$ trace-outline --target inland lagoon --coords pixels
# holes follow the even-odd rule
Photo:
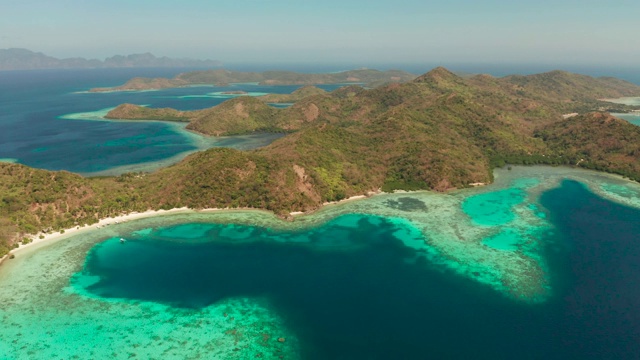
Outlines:
[[[640,314],[637,309],[640,254],[640,186],[616,176],[568,168],[516,167],[497,171],[494,185],[445,193],[419,192],[383,194],[326,207],[286,222],[264,211],[186,211],[117,224],[25,248],[0,266],[0,358],[13,359],[51,358],[276,359],[413,359],[427,358],[540,359],[575,359],[632,358],[640,352]]]

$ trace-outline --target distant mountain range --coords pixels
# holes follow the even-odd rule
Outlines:
[[[149,53],[126,55],[128,56],[117,55],[107,58],[103,61],[96,59],[87,59],[79,57],[60,59],[46,55],[40,52],[34,52],[26,49],[14,48],[8,49],[0,49],[0,70],[56,69],[93,68],[136,68],[157,67],[218,67],[223,66],[221,62],[213,60],[176,59],[165,57],[157,57]]]

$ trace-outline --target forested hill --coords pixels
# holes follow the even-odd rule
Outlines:
[[[334,73],[327,73],[311,74],[286,71],[244,72],[219,69],[218,70],[198,71],[182,73],[171,79],[163,78],[134,78],[120,86],[109,88],[96,88],[89,90],[93,92],[160,89],[194,85],[227,85],[233,83],[259,83],[265,85],[307,85],[353,83],[371,84],[376,85],[395,82],[405,82],[414,79],[415,75],[403,71],[395,70],[382,71],[370,69],[353,70]]]
[[[104,60],[90,59],[79,57],[61,59],[49,56],[39,52],[34,52],[26,49],[14,48],[8,49],[0,49],[0,70],[22,70],[45,69],[76,69],[99,68],[134,68],[167,67],[182,68],[186,67],[197,68],[204,68],[219,67],[223,65],[218,61],[208,60],[180,59],[164,57],[157,57],[149,53],[125,55],[117,55],[109,57]]]
[[[638,86],[617,79],[607,78],[596,78],[558,71],[530,76],[497,78],[483,75],[463,79],[443,68],[438,68],[405,84],[395,84],[368,91],[358,86],[347,86],[331,93],[311,86],[305,86],[288,95],[273,94],[255,98],[244,96],[227,101],[213,108],[194,111],[180,111],[172,109],[154,109],[125,103],[105,115],[109,119],[187,121],[189,129],[208,135],[231,135],[270,131],[277,132],[291,132],[317,120],[334,122],[347,121],[359,122],[378,116],[388,109],[422,109],[429,106],[429,112],[440,113],[444,104],[434,103],[434,96],[446,94],[463,102],[469,107],[480,107],[483,115],[501,119],[530,129],[534,124],[551,123],[561,118],[562,114],[613,110],[623,112],[633,107],[605,102],[598,98],[628,96],[638,93]],[[284,109],[275,109],[264,104],[273,101],[286,101],[295,102],[294,106]]]
[[[333,92],[305,97],[287,109],[274,109],[255,98],[239,97],[207,110],[217,115],[190,121],[190,125],[210,129],[236,128],[239,133],[252,128],[271,128],[292,132],[264,148],[245,152],[229,149],[212,149],[190,155],[178,164],[147,174],[127,174],[114,178],[83,178],[74,174],[31,169],[15,164],[0,164],[0,221],[12,226],[3,226],[5,250],[16,233],[63,228],[95,221],[99,218],[130,211],[188,206],[194,208],[221,207],[249,207],[267,209],[280,214],[317,208],[324,202],[374,191],[429,189],[444,191],[492,181],[492,167],[508,163],[578,165],[621,174],[640,181],[640,132],[632,125],[597,111],[603,104],[598,97],[640,96],[640,87],[615,80],[585,78],[576,74],[552,73],[528,77],[526,82],[483,76],[462,79],[441,67],[406,83],[397,83],[368,90],[355,86],[344,87]],[[590,96],[578,96],[573,86],[557,87],[556,82],[577,79],[591,90]],[[568,119],[562,117],[567,112],[582,112],[582,108],[590,111]],[[165,116],[185,116],[164,108]]]

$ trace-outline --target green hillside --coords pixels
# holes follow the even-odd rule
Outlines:
[[[307,96],[286,109],[274,109],[258,98],[238,97],[213,108],[192,112],[180,112],[170,109],[157,110],[127,106],[119,108],[120,113],[146,117],[156,111],[166,119],[181,120],[189,118],[189,129],[215,135],[261,131],[285,131],[291,133],[264,148],[245,152],[229,149],[212,149],[190,155],[179,163],[149,174],[127,174],[113,178],[85,178],[69,173],[30,169],[18,164],[0,164],[0,224],[0,255],[25,234],[93,222],[102,217],[131,211],[189,206],[193,208],[226,207],[247,207],[267,209],[284,216],[291,212],[318,208],[322,203],[374,191],[429,189],[443,191],[492,181],[492,168],[506,164],[568,164],[622,174],[640,180],[640,128],[606,114],[591,112],[566,119],[561,114],[601,106],[597,98],[640,94],[640,87],[610,79],[597,79],[560,72],[517,78],[517,88],[512,77],[498,79],[486,76],[461,78],[441,67],[406,83],[396,83],[368,90],[358,86],[348,86],[329,93]],[[588,95],[580,96],[576,88],[588,89]]]
[[[267,103],[293,103],[303,99],[303,98],[316,95],[322,95],[326,93],[326,91],[312,85],[306,85],[294,91],[290,94],[270,94],[263,96],[259,97],[259,99]]]
[[[179,121],[182,122],[189,122],[193,116],[193,112],[187,111],[180,111],[169,108],[152,108],[131,104],[125,103],[108,112],[104,118],[111,119],[145,120]]]
[[[201,133],[215,136],[245,134],[255,132],[280,132],[282,130],[277,122],[276,116],[278,110],[253,97],[244,96],[226,101],[219,105],[212,108],[194,112],[187,128]]]

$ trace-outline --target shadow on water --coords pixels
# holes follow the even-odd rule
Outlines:
[[[101,281],[86,289],[95,295],[103,297],[155,301],[179,307],[200,308],[230,297],[267,297],[301,340],[304,359],[394,359],[451,358],[506,359],[629,358],[638,348],[637,306],[639,298],[636,284],[640,255],[638,241],[640,212],[600,199],[575,182],[565,181],[561,187],[543,194],[542,203],[552,214],[552,219],[570,246],[550,250],[548,254],[558,296],[545,304],[533,305],[513,301],[476,282],[432,267],[426,260],[414,262],[416,251],[405,246],[393,235],[398,225],[378,217],[363,215],[346,215],[303,233],[287,233],[252,227],[213,224],[198,240],[191,237],[187,243],[167,241],[152,235],[120,245],[115,238],[96,246],[87,259],[85,274],[101,276]],[[308,239],[307,243],[291,243],[300,237]]]

